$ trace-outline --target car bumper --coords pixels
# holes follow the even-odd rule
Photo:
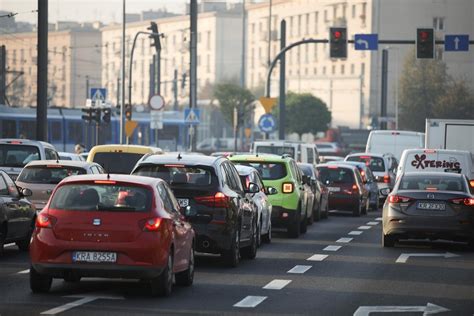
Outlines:
[[[287,228],[288,226],[289,225],[294,223],[297,219],[297,210],[284,208],[285,207],[275,206],[275,204],[272,208],[271,222],[273,228]]]
[[[351,211],[355,208],[356,208],[358,204],[360,199],[358,195],[354,196],[331,193],[330,192],[329,199],[329,209],[333,209],[345,211]]]
[[[231,248],[233,232],[232,226],[222,221],[222,224],[198,224],[192,223],[196,236],[196,251],[206,253],[218,254]]]

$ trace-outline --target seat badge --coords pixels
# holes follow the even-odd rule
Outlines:
[[[96,226],[100,226],[101,224],[101,220],[99,219],[94,219],[93,221],[93,225]]]

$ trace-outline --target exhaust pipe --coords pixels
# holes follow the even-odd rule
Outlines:
[[[210,245],[209,241],[206,240],[202,242],[202,247],[207,249],[207,247],[208,249]]]

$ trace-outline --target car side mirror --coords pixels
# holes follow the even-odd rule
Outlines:
[[[278,192],[276,188],[270,186],[266,188],[266,194],[269,195],[273,195],[278,194]]]
[[[259,186],[256,184],[252,182],[250,182],[247,189],[246,188],[245,192],[248,193],[254,194],[259,192],[260,190]]]
[[[308,175],[303,175],[302,179],[302,183],[305,184],[310,185],[310,177],[306,176]]]
[[[386,197],[387,196],[390,194],[391,190],[390,188],[382,188],[384,189],[380,189],[380,191],[379,191],[381,195]]]
[[[33,195],[33,192],[28,188],[25,188],[21,189],[21,195],[24,197],[28,197]]]

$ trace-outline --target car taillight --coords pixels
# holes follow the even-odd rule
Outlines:
[[[386,183],[390,183],[390,179],[391,180],[389,175],[385,175],[383,178],[383,182]]]
[[[55,222],[55,218],[49,215],[43,214],[39,214],[36,219],[36,221],[35,226],[38,228],[52,228]]]
[[[294,187],[293,183],[283,183],[282,186],[282,192],[285,193],[292,193],[294,189]]]
[[[474,188],[474,179],[473,179],[469,181],[470,186],[473,188]]]
[[[215,195],[211,196],[202,196],[196,197],[194,198],[197,203],[211,207],[220,208],[225,208],[229,207],[229,198],[225,194],[221,192],[217,192]]]
[[[353,184],[352,189],[353,193],[358,193],[359,190],[357,185],[355,184]]]
[[[449,200],[451,203],[459,205],[463,204],[467,206],[474,206],[474,198],[455,198],[457,199],[453,199]]]
[[[400,203],[406,203],[412,201],[412,199],[411,198],[397,195],[390,195],[388,198],[389,203],[395,203],[393,204]]]
[[[142,230],[151,232],[158,231],[161,225],[162,219],[157,217],[158,218],[153,218],[147,219]]]

